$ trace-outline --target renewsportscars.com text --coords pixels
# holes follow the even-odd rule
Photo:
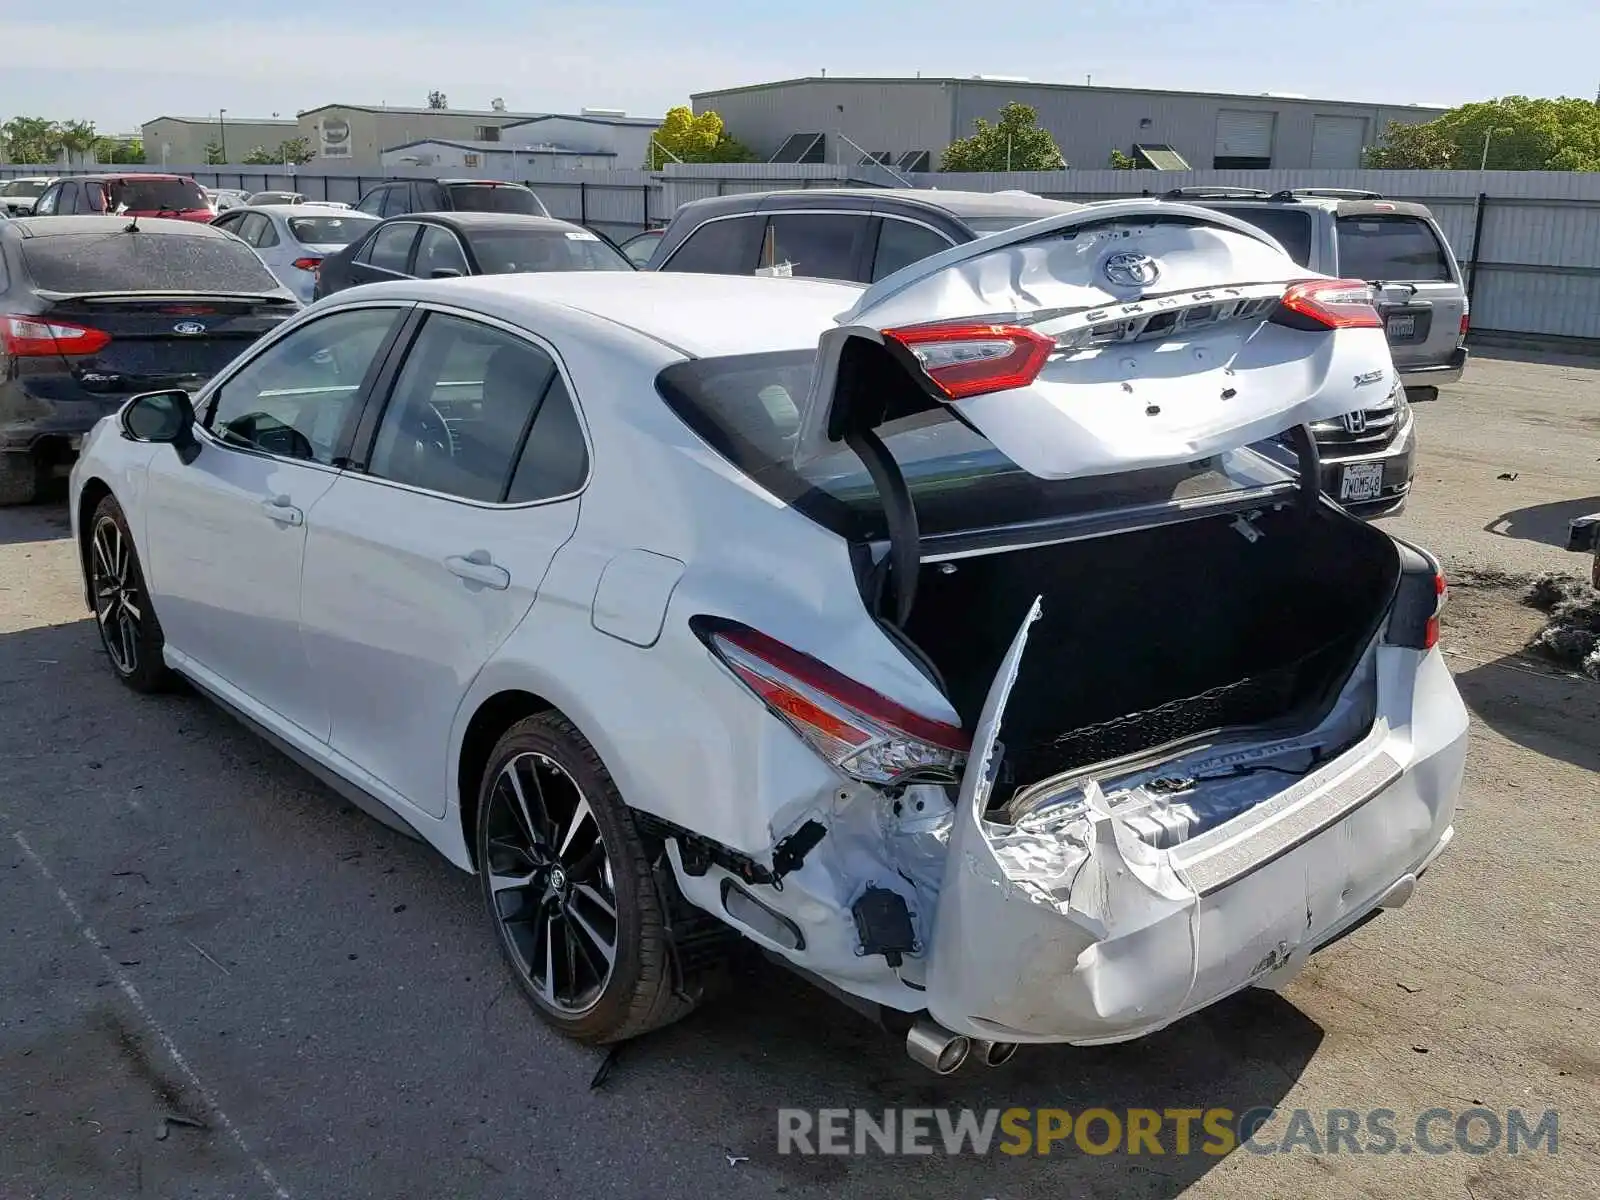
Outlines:
[[[1468,1155],[1558,1153],[1558,1113],[1554,1111],[1431,1108],[1408,1117],[1387,1109],[1282,1110],[1264,1107],[1238,1111],[1226,1108],[1111,1109],[1017,1108],[1004,1109],[778,1109],[778,1153],[814,1155],[1029,1155],[1072,1154],[1185,1155],[1196,1153],[1221,1157],[1237,1150],[1262,1155],[1279,1154]]]

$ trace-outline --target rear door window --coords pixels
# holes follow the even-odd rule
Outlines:
[[[865,214],[825,213],[773,214],[758,266],[785,268],[796,277],[859,281],[864,273],[862,267],[870,217]]]
[[[57,235],[27,239],[21,246],[22,255],[39,289],[72,294],[158,291],[261,294],[278,292],[281,286],[249,247],[234,238],[157,233],[148,231]]]
[[[1421,218],[1407,215],[1364,215],[1340,217],[1337,223],[1339,273],[1346,277],[1371,281],[1453,281],[1454,277],[1442,242],[1430,224]]]
[[[380,229],[375,236],[366,260],[371,267],[402,274],[407,273],[411,247],[421,227],[415,222],[398,222]]]
[[[925,226],[890,217],[883,217],[879,231],[871,278],[875,282],[905,267],[950,247],[952,243],[948,238]]]
[[[1213,210],[1242,220],[1266,232],[1280,243],[1299,266],[1310,265],[1313,232],[1312,214],[1302,209],[1214,205]]]
[[[404,215],[412,211],[409,194],[410,190],[409,184],[392,185],[386,190],[382,203],[381,216],[386,216]]]
[[[432,278],[435,270],[453,270],[464,276],[471,272],[459,241],[455,234],[446,228],[435,225],[424,225],[415,263],[415,274],[422,279]]]
[[[753,215],[708,221],[693,232],[659,269],[663,270],[699,273],[749,275],[756,269],[765,220],[758,215]]]

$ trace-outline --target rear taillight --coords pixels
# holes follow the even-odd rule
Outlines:
[[[310,272],[314,272],[318,270],[323,260],[319,257],[301,257],[293,261],[292,265],[299,269]]]
[[[1439,644],[1441,618],[1448,596],[1447,581],[1440,565],[1431,555],[1405,542],[1395,539],[1401,562],[1400,581],[1390,613],[1385,639],[1388,644],[1424,651],[1433,650]]]
[[[933,325],[883,330],[885,339],[911,353],[934,386],[950,401],[1027,386],[1033,382],[1056,347],[1055,341],[1018,325]]]
[[[1434,580],[1434,588],[1436,599],[1436,606],[1432,615],[1427,618],[1424,629],[1423,648],[1430,650],[1437,646],[1440,638],[1442,612],[1448,597],[1448,584],[1442,569],[1435,571]]]
[[[946,780],[957,778],[970,746],[970,737],[958,726],[917,714],[815,659],[753,629],[730,621],[701,617],[692,626],[713,653],[774,713],[825,759],[852,779],[875,784],[889,784],[919,778]]]
[[[1470,320],[1469,313],[1464,311],[1460,318],[1458,335],[1460,339],[1464,341],[1469,332]]]
[[[39,321],[36,317],[0,316],[0,346],[12,357],[35,357],[92,354],[102,349],[113,340],[110,335],[102,331],[67,323]]]
[[[1353,328],[1382,328],[1383,321],[1375,306],[1372,288],[1364,282],[1357,280],[1327,280],[1304,280],[1288,287],[1273,318],[1276,323],[1309,330],[1329,330]]]

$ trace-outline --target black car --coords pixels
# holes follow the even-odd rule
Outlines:
[[[581,226],[549,218],[486,213],[430,213],[381,221],[356,241],[322,260],[313,297],[318,298],[361,284],[405,278],[427,278],[548,271],[634,270],[633,265],[608,241]]]
[[[171,388],[195,389],[255,340],[301,308],[247,245],[221,230],[193,222],[106,216],[45,216],[0,221],[0,504],[27,503],[46,476],[72,463],[83,434],[135,393]]]
[[[550,213],[535,192],[523,185],[501,181],[440,179],[436,180],[395,180],[386,182],[368,191],[355,206],[355,210],[379,217],[438,212],[487,212],[548,217]]]
[[[678,210],[648,261],[651,270],[743,275],[773,269],[798,275],[870,283],[933,254],[984,235],[1078,209],[1080,205],[1024,194],[864,188],[745,193],[690,202]],[[1403,506],[1414,473],[1415,431],[1402,388],[1375,397],[1370,408],[1313,427],[1321,456],[1323,489],[1362,517],[1388,515]],[[1354,495],[1347,480],[1360,482],[1364,490]],[[1277,458],[1280,447],[1263,446]]]
[[[649,259],[649,269],[720,274],[744,274],[787,264],[795,275],[870,283],[930,255],[981,236],[1070,211],[1082,206],[1022,193],[983,193],[935,190],[859,189],[816,189],[739,194],[693,201],[679,208]]]

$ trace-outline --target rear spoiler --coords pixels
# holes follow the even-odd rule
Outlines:
[[[157,303],[194,301],[199,302],[299,303],[293,296],[281,293],[207,292],[185,291],[74,292],[50,291],[41,289],[34,293],[51,304],[70,301],[89,303],[102,301],[117,302],[148,302]]]

